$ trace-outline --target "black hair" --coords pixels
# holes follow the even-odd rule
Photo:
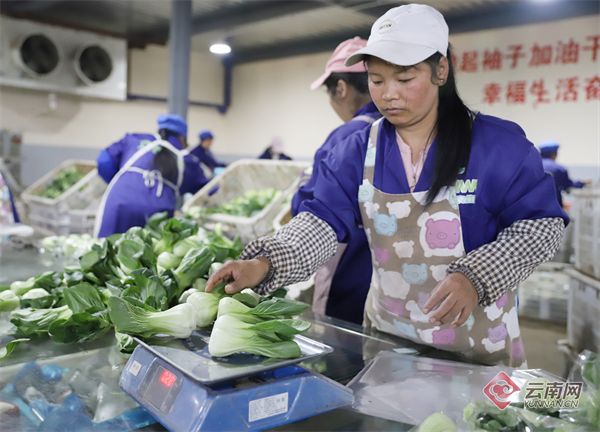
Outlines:
[[[164,178],[174,183],[176,182],[178,175],[177,157],[174,153],[160,146],[160,151],[154,155],[154,161],[153,159],[154,169],[158,170]],[[163,140],[168,141],[170,137],[178,138],[180,135],[167,129],[160,129],[158,132],[160,136]]]
[[[454,185],[461,169],[466,167],[470,156],[472,131],[473,113],[465,104],[458,94],[452,61],[451,49],[449,46],[447,56],[449,72],[446,82],[439,87],[439,99],[437,113],[437,122],[435,126],[436,143],[435,172],[426,199],[426,205],[430,205],[443,187]],[[441,53],[435,53],[424,61],[431,67],[433,84],[439,84],[437,73],[439,62],[442,57]]]
[[[333,73],[328,77],[324,83],[327,89],[328,94],[332,96],[335,94],[336,87],[339,80],[343,80],[349,85],[356,89],[360,94],[369,95],[368,82],[368,76],[367,72],[350,72],[346,73]]]

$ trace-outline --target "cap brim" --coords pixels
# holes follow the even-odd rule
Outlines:
[[[411,44],[394,41],[377,41],[359,50],[347,58],[345,62],[345,66],[351,66],[363,60],[368,56],[373,56],[381,59],[389,63],[401,66],[411,66],[422,62],[436,52],[436,49],[420,45]]]
[[[327,79],[331,74],[331,71],[327,71],[324,73],[310,85],[310,90],[315,90],[319,88],[320,86],[324,84]]]

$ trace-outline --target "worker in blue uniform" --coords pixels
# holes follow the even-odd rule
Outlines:
[[[194,146],[189,147],[187,150],[188,153],[195,156],[213,175],[217,169],[226,167],[226,164],[216,159],[211,149],[214,142],[214,134],[209,130],[202,130],[198,135],[198,143]]]
[[[538,148],[540,152],[544,169],[547,173],[551,174],[555,182],[557,197],[560,204],[563,205],[562,192],[568,192],[572,188],[582,188],[589,182],[577,181],[573,181],[569,176],[567,168],[555,161],[556,160],[560,144],[554,141],[549,141],[540,144]]]
[[[345,64],[366,63],[371,97],[383,116],[369,127],[352,134],[319,162],[319,176],[311,199],[301,203],[298,215],[271,237],[262,237],[246,245],[240,259],[225,264],[209,279],[206,290],[210,292],[218,282],[227,281],[226,292],[232,293],[251,286],[262,294],[305,279],[336,252],[338,243],[344,243],[355,226],[363,226],[371,253],[373,276],[366,302],[363,325],[426,346],[459,354],[470,361],[519,367],[527,365],[520,332],[516,302],[516,287],[542,262],[551,258],[558,248],[568,218],[557,202],[552,178],[544,172],[539,153],[516,124],[469,110],[458,95],[448,40],[449,29],[442,15],[429,5],[409,4],[391,9],[374,22],[367,45],[348,58]]]
[[[97,159],[98,173],[108,183],[108,187],[101,201],[96,220],[95,235],[99,237],[105,237],[115,233],[121,233],[134,226],[144,226],[149,217],[158,212],[165,211],[172,215],[178,206],[182,194],[195,192],[208,182],[202,171],[196,158],[181,151],[186,147],[187,124],[183,118],[177,115],[162,115],[157,118],[158,130],[157,135],[138,133],[126,134],[123,138],[101,151]]]
[[[302,185],[292,199],[292,216],[298,215],[301,204],[314,198],[314,190],[318,180],[321,163],[336,146],[344,146],[343,142],[350,134],[367,127],[381,115],[373,103],[369,94],[367,73],[364,63],[360,62],[354,65],[346,66],[345,61],[349,56],[366,45],[367,40],[357,37],[340,42],[326,63],[324,73],[311,84],[312,91],[325,86],[331,107],[344,123],[332,131],[315,154],[310,177],[306,183]],[[355,225],[349,232],[346,242],[339,244],[337,253],[315,273],[315,286],[312,311],[359,324],[363,319],[365,301],[371,281],[371,259],[364,231]]]

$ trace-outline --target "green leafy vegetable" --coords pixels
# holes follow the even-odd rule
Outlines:
[[[206,235],[203,231],[198,233],[194,236],[184,238],[176,243],[173,248],[173,254],[181,258],[185,256],[191,249],[197,249],[207,245],[207,239]]]
[[[453,421],[449,417],[442,413],[433,413],[422,422],[417,431],[418,432],[457,432],[458,429]]]
[[[48,331],[51,338],[56,342],[65,343],[84,342],[94,340],[104,335],[112,327],[106,310],[94,313],[84,312],[74,313],[66,319],[58,319],[53,321],[50,325]]]
[[[194,292],[186,299],[186,303],[189,303],[193,308],[195,316],[196,326],[199,328],[212,325],[217,316],[219,300],[219,296],[212,293],[198,292]]]
[[[180,263],[182,259],[178,256],[172,253],[168,252],[162,252],[157,259],[157,267],[160,272],[170,269],[176,269]]]
[[[10,290],[0,291],[0,312],[4,312],[13,310],[19,308],[20,304],[19,298],[13,291],[9,289]]]
[[[179,289],[178,297],[183,291],[191,286],[195,280],[204,276],[205,276],[210,266],[214,260],[214,256],[207,246],[202,248],[190,250],[184,257],[178,267],[172,272],[177,282]]]
[[[151,312],[133,304],[126,300],[114,296],[109,298],[109,314],[115,328],[118,332],[134,335],[144,336],[165,335],[180,338],[187,338],[196,327],[194,310],[191,304],[186,303],[177,305],[164,311],[155,312]]]
[[[10,288],[12,292],[18,296],[21,296],[27,292],[35,287],[35,277],[31,277],[25,281],[16,281],[12,283],[11,282]]]
[[[222,357],[237,353],[249,353],[274,358],[292,358],[299,357],[301,353],[299,346],[292,340],[275,341],[269,337],[273,332],[266,330],[269,328],[266,323],[261,323],[262,329],[257,329],[254,324],[250,324],[240,320],[231,315],[219,316],[214,324],[209,343],[209,353],[213,356],[218,357]],[[276,324],[270,324],[275,328]]]
[[[167,308],[172,299],[175,294],[175,289],[168,284],[164,284],[162,278],[156,275],[151,271],[147,269],[141,269],[133,272],[126,281],[128,285],[121,293],[121,297],[134,297],[146,304],[157,310],[163,310]]]
[[[0,360],[5,358],[11,354],[17,346],[21,343],[30,341],[30,339],[28,338],[17,338],[19,339],[14,339],[8,342],[5,346],[1,347],[0,348]]]
[[[173,218],[166,221],[162,226],[162,231],[160,239],[154,246],[154,251],[158,254],[165,252],[172,252],[174,246],[179,240],[193,236],[198,231],[198,226],[193,222],[183,219]]]
[[[191,217],[201,217],[205,214],[224,214],[245,217],[252,217],[271,203],[275,198],[279,196],[280,192],[271,188],[260,190],[252,190],[245,193],[241,196],[233,199],[226,203],[219,206],[200,209],[196,208],[190,208],[189,213]]]
[[[115,332],[115,336],[117,341],[117,345],[120,351],[124,353],[132,353],[135,348],[137,344],[132,336],[119,332]]]
[[[40,288],[35,288],[30,290],[21,296],[20,301],[21,307],[44,308],[50,307],[54,304],[55,300],[53,296],[48,292],[44,289]]]
[[[263,299],[263,297],[251,289],[247,288],[236,294],[232,298],[246,305],[246,306],[253,307],[257,306]]]
[[[69,319],[73,312],[65,305],[57,308],[37,309],[26,308],[12,311],[10,315],[10,320],[17,328],[17,333],[22,336],[29,337],[27,336],[42,335],[48,333],[49,328],[52,323],[59,319]]]
[[[64,301],[71,311],[76,314],[82,312],[87,312],[92,313],[104,310],[106,307],[102,299],[98,290],[93,286],[87,283],[82,283],[74,286],[65,288],[63,292]]]
[[[69,167],[62,170],[42,189],[36,193],[37,195],[48,198],[53,199],[61,195],[71,187],[81,180],[86,174],[76,167]]]

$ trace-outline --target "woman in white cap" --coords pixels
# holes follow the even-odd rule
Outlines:
[[[367,45],[346,60],[348,64],[364,61],[368,67],[370,95],[384,117],[369,128],[349,137],[342,152],[332,152],[321,164],[321,174],[312,200],[304,203],[298,215],[271,238],[261,238],[249,244],[242,255],[243,261],[234,261],[221,268],[208,282],[209,291],[220,280],[228,281],[227,292],[235,292],[252,285],[262,293],[309,277],[318,266],[334,254],[338,242],[343,242],[349,230],[358,225],[364,226],[372,256],[373,276],[365,308],[365,325],[432,347],[461,354],[469,360],[486,364],[525,365],[525,352],[520,336],[514,289],[541,262],[550,259],[557,250],[567,218],[557,202],[551,178],[544,173],[539,154],[516,124],[469,110],[458,96],[448,43],[448,28],[440,12],[428,6],[412,4],[393,8],[374,23]]]

